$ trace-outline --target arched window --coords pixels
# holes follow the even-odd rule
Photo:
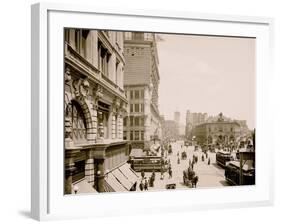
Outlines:
[[[72,138],[74,142],[78,143],[85,142],[87,138],[86,123],[84,115],[81,107],[77,102],[73,101],[72,102],[69,106],[68,111],[70,118],[71,116],[72,130]]]

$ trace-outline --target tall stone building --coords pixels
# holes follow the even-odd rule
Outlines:
[[[127,163],[129,153],[128,146],[128,142],[123,140],[123,117],[126,112],[127,101],[124,90],[124,68],[125,60],[123,54],[123,32],[102,31],[78,29],[65,29],[65,95],[64,99],[65,127],[65,194],[78,193],[83,193],[130,190],[135,183],[123,183],[118,172],[122,169],[124,175],[132,175]]]
[[[155,34],[139,32],[125,32],[124,52],[126,64],[124,78],[124,85],[128,101],[128,113],[124,120],[124,139],[130,140],[133,148],[149,149],[152,143],[161,139],[161,120],[158,108],[158,90],[160,78],[158,68],[159,63],[156,42]]]
[[[180,122],[180,112],[176,111],[175,113],[174,111],[174,120],[179,126]]]
[[[188,110],[187,109],[186,117],[185,134],[187,138],[189,138],[193,137],[191,131],[192,133],[192,129],[196,127],[198,125],[203,123],[207,121],[208,117],[208,114],[206,113],[200,113],[194,112],[192,113]]]

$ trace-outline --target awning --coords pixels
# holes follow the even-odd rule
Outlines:
[[[105,177],[105,182],[110,186],[107,186],[105,190],[107,190],[111,192],[114,191],[114,192],[127,191],[127,190],[116,178],[112,173],[108,173],[106,179]]]
[[[122,173],[129,179],[132,184],[133,184],[138,181],[138,177],[139,178],[137,174],[136,174],[134,170],[133,171],[128,163],[126,163],[119,168]]]
[[[114,191],[115,192],[126,191],[130,191],[130,190],[137,181],[138,179],[138,177],[135,172],[131,169],[129,164],[127,163],[126,163],[121,166],[115,169],[107,174],[105,180],[105,190],[110,192]]]
[[[120,173],[122,172],[118,169],[115,169],[112,173],[123,186],[129,191],[131,189],[132,185],[132,184],[126,176],[125,177],[123,173]]]

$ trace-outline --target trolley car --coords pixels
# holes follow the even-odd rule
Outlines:
[[[135,157],[131,159],[131,165],[133,169],[137,172],[143,171],[146,172],[153,172],[151,171],[160,172],[162,169],[164,172],[167,171],[167,162],[165,162],[163,158],[159,156],[143,156],[141,157]]]
[[[240,183],[240,162],[238,161],[230,161],[225,168],[225,178],[230,184],[235,185],[254,185],[255,183],[255,169],[252,164],[253,163],[244,164],[243,168],[242,169],[242,176],[241,174],[242,179]]]
[[[233,157],[232,157],[230,152],[224,151],[220,151],[216,153],[216,163],[221,166],[224,167],[226,166],[226,162],[232,161],[233,159]]]

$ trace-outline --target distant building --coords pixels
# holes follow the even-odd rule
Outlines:
[[[176,111],[175,113],[174,111],[174,120],[179,126],[180,122],[180,112]]]
[[[165,120],[163,128],[163,140],[166,141],[177,140],[179,136],[179,131],[177,123],[173,120]]]
[[[240,124],[240,123],[234,120],[224,117],[222,113],[221,112],[218,116],[214,117],[206,122],[195,126],[192,130],[192,131],[191,135],[196,137],[196,141],[200,144],[214,144],[218,145],[220,144],[224,145],[235,144],[243,134],[244,129],[243,128]]]
[[[180,137],[184,137],[185,135],[186,126],[182,124],[181,123],[178,127],[178,132]]]
[[[206,113],[199,113],[195,112],[191,113],[188,109],[186,115],[186,119],[185,132],[186,138],[191,138],[191,132],[194,127],[205,122],[206,122],[207,118],[208,118],[208,114]]]
[[[156,43],[155,34],[151,33],[135,32],[125,32],[124,52],[126,64],[124,74],[124,86],[128,101],[128,111],[127,115],[124,119],[124,139],[130,140],[133,148],[149,149],[152,143],[161,139],[161,120],[158,107],[158,90],[160,78],[158,68],[159,63]]]

